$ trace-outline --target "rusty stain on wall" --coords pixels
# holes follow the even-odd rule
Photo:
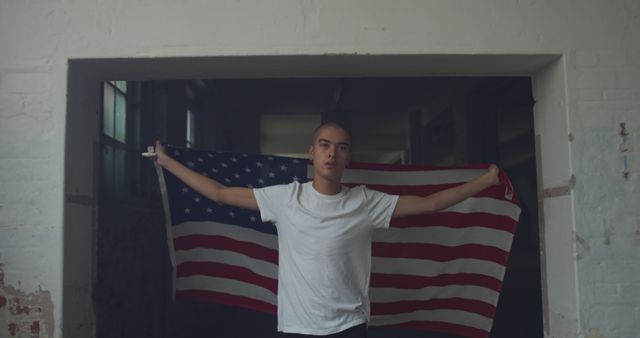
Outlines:
[[[634,233],[635,235],[633,239],[632,243],[634,247],[640,247],[640,218],[636,220],[636,229]]]
[[[16,288],[10,285],[5,285],[3,265],[0,262],[0,323],[6,323],[6,326],[0,326],[0,337],[33,338],[52,338],[54,333],[53,303],[51,293],[45,290],[41,290],[31,293],[27,293]]]
[[[607,338],[603,335],[602,335],[598,329],[590,328],[587,333],[585,338]]]
[[[588,242],[583,238],[575,233],[575,237],[576,243],[577,243],[579,248],[582,248],[582,252],[577,253],[577,260],[582,260],[580,259],[584,258],[584,253],[589,251],[590,250],[590,246]]]
[[[629,179],[628,158],[628,153],[631,149],[631,146],[629,142],[628,137],[629,133],[626,129],[626,123],[624,122],[619,123],[620,130],[619,134],[622,138],[622,142],[619,147],[620,152],[623,154],[623,177],[627,180]]]
[[[614,226],[605,220],[603,224],[604,230],[604,237],[603,244],[606,245],[610,245],[611,243],[611,238],[615,233],[615,231]]]

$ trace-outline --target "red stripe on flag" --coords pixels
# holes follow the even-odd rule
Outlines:
[[[495,313],[495,306],[481,301],[474,300],[463,298],[449,298],[445,299],[434,299],[426,300],[402,301],[383,303],[371,303],[371,315],[387,315],[407,313],[423,310],[440,310],[444,309],[459,310],[478,314],[491,319]]]
[[[426,243],[392,243],[374,242],[372,245],[372,255],[378,257],[423,259],[442,262],[458,259],[474,259],[490,261],[506,266],[508,255],[506,251],[490,246],[475,244],[468,244],[450,247],[441,245]]]
[[[238,296],[219,292],[198,290],[176,290],[176,297],[179,299],[194,300],[192,301],[216,303],[233,306],[254,310],[276,315],[277,309],[275,305],[248,297]]]
[[[277,291],[277,280],[256,273],[246,268],[232,265],[212,262],[185,262],[178,265],[177,270],[177,277],[185,277],[197,275],[203,275],[213,277],[218,277],[236,280],[256,285],[269,290],[275,294]]]
[[[470,285],[484,287],[499,292],[503,283],[495,278],[485,275],[469,273],[445,274],[429,277],[401,274],[395,274],[371,273],[370,286],[382,288],[386,287],[390,288],[409,289],[419,289],[431,286],[466,285]]]
[[[250,242],[239,241],[228,237],[215,235],[190,235],[176,238],[174,240],[175,250],[188,250],[198,248],[205,248],[230,251],[237,252],[256,259],[267,261],[274,264],[278,264],[278,251]]]
[[[516,221],[506,216],[503,216],[480,212],[466,213],[464,214],[456,212],[437,212],[439,213],[425,215],[396,218],[392,218],[389,226],[398,228],[417,227],[439,226],[455,228],[482,227],[505,231],[514,234],[516,227]]]
[[[390,325],[389,327],[393,326],[398,327],[403,327],[423,330],[450,333],[470,338],[489,338],[489,332],[476,328],[463,325],[445,322],[433,321],[413,321],[396,325]]]

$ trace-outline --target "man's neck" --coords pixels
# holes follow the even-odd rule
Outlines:
[[[327,195],[334,195],[338,194],[342,190],[342,186],[340,181],[334,181],[325,179],[321,177],[315,176],[312,185],[315,190],[320,193]]]

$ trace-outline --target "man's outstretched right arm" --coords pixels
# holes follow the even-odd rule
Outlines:
[[[252,189],[241,187],[227,187],[212,179],[198,173],[188,168],[172,158],[167,154],[163,145],[156,140],[154,161],[177,177],[187,185],[205,197],[217,202],[229,205],[248,209],[258,211],[258,205],[254,195]]]

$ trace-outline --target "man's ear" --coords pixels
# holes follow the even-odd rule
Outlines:
[[[313,145],[310,145],[309,148],[308,152],[309,160],[313,161],[313,153],[314,149]]]

